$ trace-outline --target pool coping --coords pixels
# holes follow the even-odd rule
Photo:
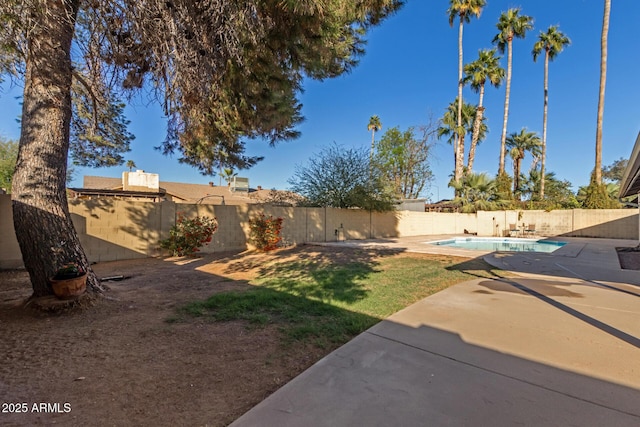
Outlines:
[[[467,236],[461,237],[457,236],[451,238],[425,242],[425,244],[433,245],[458,249],[464,249],[472,251],[484,251],[489,250],[493,252],[525,252],[548,253],[554,253],[571,243],[563,241],[538,237],[529,238],[523,237],[496,237],[474,236]],[[442,243],[449,242],[457,243],[458,241],[499,242],[526,243],[539,243],[543,242],[554,243],[562,243],[556,247],[553,251],[534,251],[530,250],[524,251],[500,249],[489,249],[467,248],[448,245]]]

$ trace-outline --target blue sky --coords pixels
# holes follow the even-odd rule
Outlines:
[[[264,161],[239,175],[249,177],[251,186],[284,189],[297,166],[333,142],[348,147],[369,147],[371,134],[366,129],[370,116],[377,114],[384,126],[377,139],[389,128],[397,126],[403,129],[428,123],[430,115],[435,121],[457,94],[457,25],[450,28],[446,13],[448,0],[409,0],[401,11],[370,32],[367,50],[354,72],[325,82],[306,81],[300,98],[306,120],[298,128],[303,134],[298,140],[282,143],[273,148],[260,141],[248,141],[247,154],[266,156]],[[588,182],[595,155],[595,126],[598,97],[600,46],[603,0],[489,0],[479,20],[474,18],[464,29],[464,63],[475,60],[479,49],[492,47],[491,41],[497,31],[495,25],[502,11],[520,6],[523,13],[534,17],[534,28],[524,39],[515,39],[510,110],[508,132],[518,132],[523,127],[542,134],[543,80],[543,57],[533,63],[531,50],[539,32],[557,24],[573,43],[550,64],[547,170],[572,183],[574,190]],[[640,68],[640,45],[636,27],[640,21],[640,3],[636,0],[613,0],[609,35],[608,66],[603,139],[603,162],[606,166],[621,157],[628,157],[640,128],[637,75]],[[142,94],[126,109],[131,131],[137,136],[125,158],[134,160],[139,169],[159,174],[162,181],[205,183],[220,179],[201,175],[195,169],[178,163],[177,157],[165,157],[152,148],[163,140],[166,126],[160,109]],[[490,133],[478,148],[474,170],[495,175],[497,170],[505,88],[503,84],[499,89],[487,88],[484,101]],[[443,140],[436,142],[432,166],[435,176],[432,188],[424,195],[433,199],[451,197],[453,191],[446,186],[453,167],[452,147]],[[20,112],[19,99],[21,87],[10,88],[5,84],[0,95],[0,136],[18,139],[19,127],[15,120]],[[98,169],[78,168],[72,186],[82,186],[82,175],[121,176],[124,167]],[[477,95],[465,87],[465,102],[477,103]],[[528,169],[531,159],[527,158],[522,165]],[[512,164],[508,159],[507,168],[512,172]],[[506,56],[501,63],[506,69]]]

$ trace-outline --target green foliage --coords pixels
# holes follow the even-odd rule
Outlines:
[[[397,127],[387,130],[376,145],[376,150],[374,158],[374,163],[386,180],[393,185],[393,191],[399,197],[407,199],[414,199],[419,197],[427,183],[433,179],[433,174],[430,167],[430,162],[432,155],[433,144],[432,140],[434,132],[433,126],[423,127],[421,137],[416,137],[413,126],[403,132]]]
[[[12,179],[18,154],[18,142],[0,137],[0,188],[4,188],[7,192],[11,192]]]
[[[453,201],[454,204],[458,204],[462,212],[467,213],[472,213],[480,210],[487,211],[496,210],[504,207],[504,204],[498,197],[496,186],[496,182],[490,178],[486,173],[472,173],[470,174],[465,174],[460,182],[451,181],[449,185],[455,189],[458,195]]]
[[[495,187],[496,193],[499,199],[504,200],[512,200],[512,194],[511,190],[512,186],[512,178],[507,173],[503,173],[497,175],[495,179]]]
[[[621,204],[614,198],[610,194],[606,184],[597,184],[592,173],[592,177],[589,185],[585,187],[579,196],[582,201],[583,207],[587,209],[613,209],[620,208]]]
[[[512,42],[513,38],[525,38],[526,32],[533,29],[533,18],[526,15],[520,15],[521,8],[511,8],[505,12],[502,13],[496,26],[500,32],[494,37],[493,42],[497,47],[500,53],[504,53],[508,45]]]
[[[464,139],[467,133],[473,133],[473,125],[477,112],[477,108],[475,105],[463,102],[462,109],[462,122],[460,130],[457,127],[457,96],[456,100],[449,105],[443,116],[440,120],[440,124],[437,130],[437,136],[439,140],[446,136],[448,144],[452,144],[458,134]],[[478,139],[478,143],[484,140],[488,131],[488,127],[486,124],[486,117],[483,117],[479,128]]]
[[[278,245],[281,240],[281,233],[283,221],[282,217],[273,218],[273,216],[266,217],[263,213],[257,217],[249,219],[250,233],[249,241],[259,250],[265,252],[277,249]]]
[[[130,143],[136,138],[126,129],[130,122],[125,117],[124,112],[125,106],[108,87],[101,85],[95,85],[89,90],[85,79],[78,71],[74,76],[74,83],[72,87],[72,116],[70,132],[70,151],[73,164],[81,166],[98,167],[106,167],[120,165],[124,163],[123,153],[130,151]]]
[[[540,186],[540,169],[536,168],[529,171],[529,175],[522,179],[523,184],[521,188],[522,194],[529,201],[522,207],[528,209],[540,209],[544,210],[563,209],[572,209],[581,207],[580,203],[571,189],[571,183],[566,180],[561,181],[556,178],[554,172],[549,172],[545,174],[545,196],[544,200],[539,200]]]
[[[628,164],[628,159],[620,158],[612,163],[611,165],[604,166],[602,172],[602,178],[614,183],[620,183],[623,177],[626,168]]]
[[[84,269],[77,263],[66,263],[58,269],[53,277],[53,279],[57,280],[61,280],[70,279],[82,276],[86,273]]]
[[[78,164],[93,166],[120,164],[132,138],[127,132],[120,99],[141,88],[149,89],[151,98],[159,99],[169,120],[167,137],[160,148],[165,152],[181,151],[181,161],[199,168],[206,175],[212,175],[212,165],[216,166],[220,159],[213,157],[222,149],[230,154],[224,165],[240,168],[250,167],[262,158],[243,155],[246,140],[263,137],[271,143],[295,138],[300,134],[294,127],[302,121],[300,104],[297,99],[304,78],[321,79],[335,77],[353,70],[363,52],[368,31],[401,8],[404,0],[367,0],[355,2],[330,2],[315,0],[303,2],[150,2],[141,7],[134,0],[123,0],[115,10],[109,2],[79,2],[77,15],[64,16],[68,11],[56,8],[49,2],[41,3],[7,1],[0,3],[0,82],[6,74],[24,78],[25,60],[31,55],[30,48],[48,38],[58,41],[61,34],[32,33],[34,22],[56,21],[59,12],[74,34],[73,47],[69,52],[74,67],[64,71],[73,74],[72,159]]]
[[[226,181],[228,185],[230,185],[233,178],[237,176],[238,175],[234,170],[233,168],[224,168],[220,174],[219,174],[221,178],[222,178]]]
[[[367,149],[348,149],[332,144],[309,159],[307,166],[296,166],[295,175],[288,181],[291,186],[291,190],[305,197],[304,205],[340,208],[358,208],[379,211],[389,211],[394,209],[394,195],[392,189],[387,185],[383,176],[378,168],[371,168]]]
[[[480,49],[478,55],[478,59],[464,66],[464,83],[470,85],[475,92],[479,92],[485,85],[487,81],[496,88],[500,86],[505,77],[505,71],[500,65],[500,61],[501,57],[496,56],[496,49]]]
[[[571,41],[565,34],[560,31],[558,25],[552,25],[544,32],[540,31],[538,38],[532,50],[533,59],[536,61],[538,56],[544,51],[550,61],[554,60],[557,55],[563,51],[564,47],[570,45]]]
[[[521,196],[520,194],[521,188],[520,184],[521,174],[521,163],[525,156],[526,152],[530,152],[537,159],[541,154],[541,148],[542,142],[535,132],[527,132],[526,128],[522,128],[520,133],[512,133],[506,140],[506,146],[511,149],[510,154],[514,163],[514,187],[513,191],[514,197],[519,201]]]
[[[181,79],[181,98],[174,101],[175,108],[167,112],[171,116],[168,136],[161,147],[165,152],[182,151],[181,161],[199,168],[203,174],[211,175],[211,157],[219,149],[239,155],[225,159],[226,165],[241,168],[249,167],[261,158],[242,156],[246,140],[260,138],[268,140],[270,144],[294,139],[300,136],[296,126],[302,122],[301,107],[297,97],[301,90],[303,78],[322,79],[336,77],[353,69],[364,50],[366,31],[400,8],[404,1],[393,0],[354,2],[327,2],[315,0],[307,2],[254,2],[251,7],[242,7],[240,16],[233,18],[225,16],[218,18],[228,26],[238,25],[231,34],[221,35],[218,27],[195,29],[193,39],[177,43],[185,53],[178,58],[182,62],[171,66],[171,70],[192,69],[193,57],[204,58],[203,76],[185,76],[191,81],[195,78],[196,84]],[[237,41],[238,45],[228,50],[220,48],[220,40]],[[184,23],[186,27],[203,20],[199,16]],[[241,8],[234,2],[224,2],[227,9]],[[198,40],[200,32],[211,35],[211,40]]]
[[[453,26],[456,19],[458,19],[463,22],[469,23],[472,16],[479,17],[482,11],[482,9],[486,4],[486,0],[449,0],[450,4],[447,13],[449,17],[449,24]]]
[[[186,218],[181,214],[179,214],[176,223],[171,229],[169,238],[160,241],[160,245],[163,249],[167,249],[171,252],[173,256],[194,256],[200,250],[199,248],[210,243],[213,235],[217,231],[218,225],[216,218],[211,218],[204,216],[197,216],[193,218]]]
[[[382,124],[380,119],[378,115],[374,115],[370,117],[370,120],[367,126],[367,130],[372,131],[372,133],[374,133],[378,131],[382,128]]]

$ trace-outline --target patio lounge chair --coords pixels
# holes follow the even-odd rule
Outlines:
[[[524,233],[527,235],[529,235],[534,236],[536,233],[536,225],[534,224],[530,224],[524,229]]]
[[[517,228],[517,224],[509,224],[509,237],[517,237],[520,230],[520,229]]]

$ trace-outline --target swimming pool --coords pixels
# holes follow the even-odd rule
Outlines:
[[[507,238],[479,238],[457,238],[432,242],[428,242],[429,244],[473,250],[498,251],[527,252],[539,252],[550,253],[565,245],[565,242],[542,240]]]

